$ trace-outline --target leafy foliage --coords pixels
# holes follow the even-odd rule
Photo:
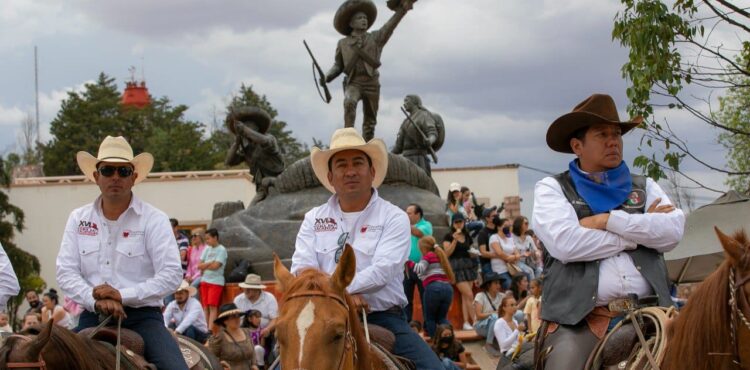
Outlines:
[[[737,75],[728,77],[736,84],[727,90],[725,96],[719,98],[720,107],[714,118],[725,126],[746,132],[750,132],[750,77]],[[738,135],[729,131],[725,131],[719,134],[718,140],[728,151],[728,167],[732,170],[742,174],[730,176],[727,182],[732,188],[750,195],[750,174],[750,138],[745,135]],[[750,63],[750,54],[745,54],[743,59],[738,59],[738,63],[745,64]]]

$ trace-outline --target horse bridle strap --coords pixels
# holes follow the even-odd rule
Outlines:
[[[730,308],[730,337],[734,353],[734,362],[740,369],[744,368],[740,358],[739,345],[739,338],[740,320],[750,331],[750,323],[747,318],[750,314],[750,312],[743,312],[743,308],[748,308],[748,299],[743,288],[746,283],[750,280],[750,275],[736,281],[736,270],[732,267],[729,272],[729,287],[730,295],[728,304]]]
[[[36,368],[42,370],[46,370],[46,364],[42,357],[40,352],[38,356],[38,362],[6,362],[6,368]],[[31,341],[31,338],[23,335],[18,334],[14,334],[9,337],[15,337],[20,338],[26,341]]]

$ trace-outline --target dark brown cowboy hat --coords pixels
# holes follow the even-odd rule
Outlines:
[[[370,0],[347,0],[339,7],[334,17],[334,26],[337,31],[342,34],[348,36],[352,31],[350,24],[352,16],[358,12],[362,12],[365,13],[368,19],[368,28],[372,26],[377,17],[377,9],[375,4]]]
[[[570,140],[575,132],[579,129],[601,123],[608,124],[616,124],[620,126],[624,134],[642,123],[644,117],[638,116],[626,122],[620,121],[614,101],[611,96],[604,94],[593,94],[573,108],[572,112],[565,114],[554,121],[548,129],[546,136],[546,140],[549,147],[555,151],[565,153],[573,153],[570,144]]]
[[[228,114],[226,118],[226,125],[230,132],[236,135],[235,121],[239,121],[244,123],[253,122],[258,127],[258,131],[265,134],[269,130],[272,119],[266,111],[257,107],[249,106],[234,107]]]

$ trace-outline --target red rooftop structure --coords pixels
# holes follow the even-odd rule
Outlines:
[[[150,96],[144,80],[137,82],[134,75],[134,67],[131,70],[131,80],[126,82],[126,87],[123,93],[121,102],[124,107],[144,108],[150,104]]]

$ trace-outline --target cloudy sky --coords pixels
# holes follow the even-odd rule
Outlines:
[[[34,108],[33,46],[39,47],[40,108],[43,139],[49,139],[48,128],[68,90],[75,90],[104,71],[123,86],[130,66],[143,67],[148,86],[153,96],[168,96],[173,102],[189,106],[188,117],[209,124],[242,83],[250,85],[267,96],[299,140],[310,143],[313,137],[327,141],[331,132],[343,124],[341,78],[331,84],[333,100],[329,106],[320,101],[314,88],[309,58],[301,42],[306,39],[326,71],[331,65],[338,35],[331,23],[340,0],[215,1],[179,0],[96,1],[92,0],[2,0],[0,8],[0,150],[3,154],[16,149],[21,119]],[[404,19],[385,48],[381,70],[381,100],[377,134],[391,146],[402,118],[398,108],[405,94],[419,93],[427,107],[444,116],[448,136],[437,167],[473,166],[515,163],[556,173],[564,169],[571,157],[550,151],[543,141],[547,125],[593,92],[611,93],[624,117],[626,81],[621,78],[620,68],[627,58],[627,51],[611,40],[612,20],[622,6],[616,0],[470,0],[421,0]],[[715,141],[716,134],[683,112],[660,112],[704,159],[723,167],[725,152]],[[534,184],[545,174],[522,168],[519,176],[526,214],[530,209]],[[690,174],[716,188],[724,188],[723,179],[688,161],[684,166]],[[642,134],[635,132],[626,137],[626,160],[632,164]],[[378,0],[379,16],[373,28],[379,28],[392,13]],[[700,204],[715,196],[711,193],[696,193]]]

